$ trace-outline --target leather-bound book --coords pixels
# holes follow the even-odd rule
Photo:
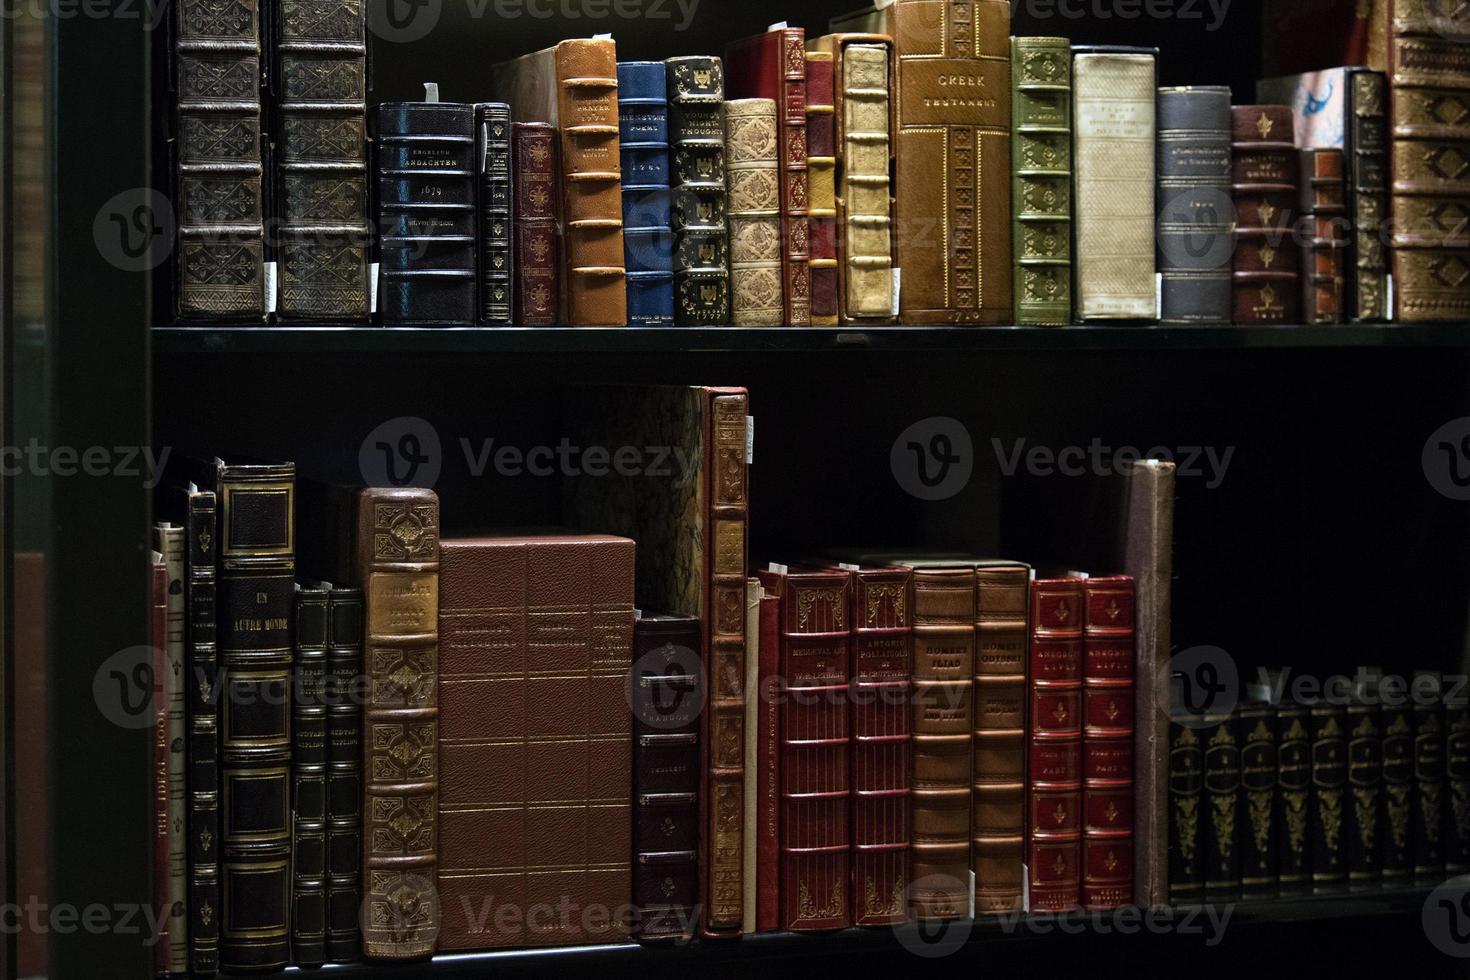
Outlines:
[[[1241,748],[1241,795],[1239,805],[1241,825],[1239,838],[1242,896],[1246,900],[1275,898],[1278,889],[1277,869],[1276,790],[1278,767],[1275,708],[1264,698],[1250,698],[1241,702],[1239,709]]]
[[[1348,228],[1344,177],[1345,159],[1341,150],[1332,147],[1300,150],[1300,189],[1301,195],[1299,229],[1302,239],[1303,322],[1310,324],[1333,324],[1342,322],[1343,317],[1347,236]]]
[[[611,38],[569,39],[547,49],[495,66],[492,86],[501,100],[509,103],[516,119],[547,122],[558,132],[561,185],[560,222],[563,252],[561,315],[567,326],[623,326],[627,324],[626,270],[623,237],[616,45]]]
[[[1344,318],[1350,322],[1382,322],[1388,318],[1388,236],[1383,230],[1389,214],[1388,181],[1388,88],[1385,74],[1360,67],[1342,67],[1259,81],[1256,92],[1261,103],[1291,105],[1294,114],[1296,143],[1303,148],[1341,148],[1346,159],[1347,244],[1344,267]]]
[[[1411,818],[1416,790],[1414,765],[1415,751],[1413,718],[1407,699],[1385,700],[1380,709],[1380,724],[1382,735],[1383,781],[1379,816],[1381,881],[1385,889],[1407,888],[1413,882],[1413,841],[1411,831]]]
[[[167,669],[162,676],[162,696],[166,705],[168,724],[167,787],[168,957],[170,973],[186,972],[188,968],[188,903],[187,840],[185,819],[188,803],[186,788],[186,698],[185,689],[187,607],[185,593],[186,529],[178,524],[162,523],[155,526],[153,537],[155,548],[164,555],[167,575],[167,612],[165,638]]]
[[[1201,717],[1206,727],[1200,731],[1204,756],[1204,789],[1201,804],[1200,832],[1205,876],[1204,900],[1209,903],[1238,901],[1241,894],[1240,832],[1241,746],[1238,716],[1233,714],[1208,714]]]
[[[363,677],[363,593],[359,587],[333,585],[329,597],[325,691],[327,695],[326,846],[326,957],[331,962],[350,962],[360,957],[361,941],[359,918],[361,888],[362,752],[362,706],[355,694],[358,677]]]
[[[1066,325],[1072,320],[1072,77],[1071,48],[1069,39],[1050,37],[1012,37],[1012,115],[1015,133],[1012,144],[1012,187],[1015,320],[1018,325]]]
[[[839,323],[837,234],[838,226],[836,187],[837,157],[836,84],[833,53],[826,50],[809,50],[806,55],[807,69],[807,153],[809,192],[808,222],[810,258],[811,326],[835,326]]]
[[[279,969],[289,962],[291,759],[291,679],[295,561],[295,471],[292,463],[233,463],[217,458],[198,463],[196,483],[218,499],[217,643],[222,679],[220,697],[220,969]]]
[[[1161,275],[1160,320],[1167,324],[1229,324],[1232,312],[1233,219],[1231,205],[1231,90],[1227,87],[1160,88],[1157,98],[1158,132],[1157,168],[1158,260]]]
[[[1156,50],[1151,48],[1073,47],[1074,225],[1076,317],[1083,321],[1150,321],[1156,317],[1155,226]]]
[[[440,530],[438,498],[432,491],[412,488],[365,488],[356,493],[355,567],[364,595],[364,672],[366,691],[362,736],[363,778],[362,953],[371,960],[407,960],[432,955],[440,928],[436,880],[438,858],[437,801],[440,776],[438,666]]]
[[[443,638],[441,779],[438,888],[444,914],[438,944],[445,951],[613,942],[628,937],[627,907],[632,894],[633,719],[625,692],[632,660],[634,541],[605,535],[547,533],[444,540],[439,612]],[[610,911],[602,916],[537,914],[560,903]],[[497,914],[506,906],[524,914]]]
[[[1085,614],[1083,662],[1083,823],[1081,904],[1088,909],[1116,908],[1133,904],[1133,826],[1132,817],[1134,760],[1135,582],[1127,575],[1088,578],[1084,584]]]
[[[1446,722],[1446,787],[1448,806],[1445,823],[1445,853],[1447,878],[1470,872],[1470,707],[1462,692],[1448,691],[1445,698]]]
[[[1204,896],[1204,859],[1200,834],[1204,793],[1204,757],[1199,730],[1174,719],[1169,726],[1168,777],[1167,902],[1174,907],[1202,903]]]
[[[758,663],[757,668],[758,684],[753,693],[758,703],[758,726],[746,734],[756,741],[757,766],[756,889],[757,895],[756,932],[777,931],[780,927],[779,893],[780,871],[780,715],[783,684],[780,661],[781,601],[778,596],[767,594],[763,590],[759,610]]]
[[[975,880],[975,912],[979,914],[1021,911],[1024,886],[1026,807],[1025,781],[1027,672],[1029,659],[1029,567],[1021,563],[993,562],[977,565],[976,618],[976,652],[974,668],[974,734],[972,864]]]
[[[206,0],[182,0],[175,13],[175,114],[174,118],[175,202],[178,223],[176,312],[180,319],[262,321],[265,316],[260,14],[257,0],[222,7]]]
[[[170,931],[172,921],[168,907],[170,887],[170,823],[169,806],[170,724],[167,700],[163,683],[150,681],[151,732],[153,740],[151,755],[152,880],[154,893],[160,897],[161,915],[153,954],[155,975],[166,976],[171,972]],[[168,571],[166,559],[160,551],[150,551],[149,644],[151,648],[151,678],[165,678],[169,670],[167,646],[168,618]]]
[[[188,797],[187,819],[189,971],[197,975],[213,975],[219,966],[219,778],[218,707],[215,685],[218,675],[216,608],[216,498],[213,492],[201,491],[191,484],[185,488],[187,646],[184,679],[187,719],[186,786]]]
[[[479,322],[485,325],[511,325],[513,318],[514,262],[512,233],[513,206],[512,120],[509,106],[503,103],[482,103],[475,106],[477,181],[477,239]]]
[[[1300,250],[1293,238],[1293,225],[1298,209],[1299,166],[1290,107],[1278,105],[1232,107],[1232,194],[1238,220],[1233,272],[1234,321],[1239,324],[1291,324],[1301,321]]]
[[[780,662],[784,685],[779,758],[781,810],[780,843],[780,927],[790,931],[817,931],[844,928],[851,924],[851,786],[848,688],[851,651],[851,584],[849,572],[840,570],[788,571],[760,571],[763,589],[780,600]]]
[[[668,98],[665,66],[661,61],[621,62],[617,67],[625,257],[629,324],[633,326],[662,327],[674,324],[674,283]]]
[[[875,33],[893,37],[898,64],[896,150],[896,261],[902,272],[900,319],[905,324],[1002,324],[1013,318],[1011,230],[1011,4],[1006,0],[901,0],[880,4],[833,22],[833,31]],[[957,79],[966,83],[960,95],[950,83]]]
[[[1324,894],[1345,890],[1347,885],[1347,848],[1344,833],[1345,808],[1348,779],[1348,746],[1345,711],[1343,705],[1323,702],[1311,705],[1309,713],[1309,731],[1311,746],[1311,787],[1308,827],[1313,894]]]
[[[1414,733],[1413,764],[1415,788],[1410,811],[1410,823],[1414,881],[1420,884],[1436,884],[1443,881],[1445,868],[1444,829],[1446,806],[1445,793],[1445,717],[1441,694],[1441,679],[1437,673],[1416,671],[1413,680],[1414,699],[1411,713]]]
[[[699,785],[700,777],[699,715],[702,709],[700,681],[703,672],[699,622],[695,616],[638,613],[633,632],[633,744],[632,753],[633,799],[632,936],[644,942],[693,938],[698,892]]]
[[[1345,839],[1349,890],[1355,891],[1377,890],[1381,883],[1378,813],[1382,787],[1382,739],[1379,707],[1374,690],[1366,686],[1359,686],[1346,710],[1347,750],[1347,778],[1343,833]]]
[[[1076,578],[1034,580],[1031,589],[1031,628],[1029,689],[1028,840],[1029,892],[1032,910],[1058,912],[1079,907],[1081,895],[1083,678],[1085,603],[1084,580]]]
[[[783,323],[778,127],[777,105],[767,98],[727,101],[725,111],[730,251],[731,318],[734,326],[779,326]]]
[[[292,840],[291,952],[294,965],[301,967],[319,966],[325,962],[326,786],[326,710],[323,696],[326,671],[329,585],[321,583],[298,584],[295,600],[295,648],[293,668],[292,737]]]
[[[476,176],[474,106],[427,101],[380,104],[376,109],[374,158],[376,168],[380,266],[378,311],[385,324],[474,324],[477,314],[475,180]]]
[[[330,5],[281,0],[272,9],[275,150],[273,157],[279,289],[278,314],[282,319],[366,320],[369,312],[368,253],[373,233],[369,223],[366,123],[367,86],[365,4],[358,0]]]
[[[726,47],[724,62],[728,77],[727,91],[731,99],[762,98],[774,100],[781,114],[777,143],[781,165],[781,196],[784,323],[789,326],[811,326],[811,313],[808,158],[807,143],[805,34],[803,29],[783,25],[733,43]]]
[[[1312,777],[1312,746],[1309,728],[1309,713],[1305,706],[1288,701],[1276,704],[1278,739],[1277,819],[1278,835],[1278,892],[1281,897],[1295,897],[1310,894],[1312,866],[1308,831]]]
[[[515,238],[514,263],[516,271],[514,303],[516,326],[551,326],[558,322],[558,299],[561,287],[561,266],[556,212],[558,189],[556,132],[549,124],[514,122],[513,130],[515,210],[513,224]]]
[[[674,235],[674,321],[685,327],[722,325],[730,323],[730,284],[724,118],[724,70],[719,58],[696,56],[669,59],[666,64],[672,149],[671,182],[673,189],[672,223]]]
[[[742,935],[757,933],[758,887],[757,868],[759,813],[759,741],[755,734],[759,731],[762,704],[757,693],[760,689],[759,664],[760,612],[764,591],[758,578],[752,576],[746,578],[744,631],[745,651],[743,690],[751,693],[744,700],[743,728],[747,735],[743,743],[742,826]]]

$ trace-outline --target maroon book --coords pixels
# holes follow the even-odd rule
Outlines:
[[[1032,586],[1028,808],[1028,847],[1031,910],[1035,911],[1067,911],[1080,904],[1082,682],[1084,583],[1080,578],[1037,580]]]
[[[761,598],[760,611],[758,668],[760,702],[758,712],[758,743],[756,879],[757,883],[757,932],[779,931],[780,822],[781,800],[779,780],[781,691],[780,635],[781,629],[781,603],[778,596],[766,594]]]
[[[1131,576],[1119,576],[1089,578],[1085,585],[1086,605],[1083,682],[1083,799],[1084,823],[1081,902],[1088,909],[1112,909],[1132,903],[1133,867],[1134,680],[1135,668],[1135,585]]]
[[[556,131],[547,123],[515,123],[513,127],[514,186],[515,194],[514,227],[516,280],[514,289],[515,321],[518,326],[550,326],[556,324],[558,317],[560,263],[555,209],[557,198]]]
[[[807,60],[807,151],[809,163],[809,202],[811,322],[815,326],[836,326],[840,318],[835,185],[836,156],[835,67],[831,54],[808,53]],[[825,168],[827,176],[819,178],[819,168]]]

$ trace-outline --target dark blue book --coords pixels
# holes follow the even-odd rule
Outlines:
[[[674,319],[674,276],[670,181],[670,155],[665,68],[663,62],[625,62],[618,65],[623,210],[629,325],[651,327],[672,326]]]

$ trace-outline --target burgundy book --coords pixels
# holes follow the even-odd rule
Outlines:
[[[1294,125],[1291,107],[1281,105],[1233,106],[1232,193],[1237,222],[1233,275],[1234,322],[1238,324],[1294,324],[1302,320],[1301,249],[1296,243],[1293,224],[1298,206],[1299,157],[1294,144]]]
[[[808,52],[807,57],[807,139],[809,202],[811,322],[813,326],[836,326],[839,320],[836,187],[835,176],[837,162],[835,100],[835,64],[831,52]]]
[[[781,802],[779,780],[781,690],[780,637],[781,601],[776,595],[763,594],[759,610],[758,709],[757,755],[758,765],[757,803],[758,817],[756,867],[757,891],[757,932],[779,931],[780,819]]]
[[[549,326],[557,324],[560,266],[555,211],[557,196],[556,131],[547,123],[518,122],[513,125],[514,188],[515,194],[514,225],[515,257],[515,321],[518,326]]]
[[[154,744],[153,751],[153,859],[155,905],[160,910],[159,933],[154,946],[156,973],[161,976],[169,974],[171,957],[168,931],[172,916],[168,913],[170,881],[169,804],[170,724],[168,699],[164,696],[164,683],[170,667],[167,651],[168,607],[168,573],[163,554],[153,551],[151,561],[151,597],[149,627],[149,643],[152,653],[150,694],[152,699]]]
[[[1083,675],[1083,803],[1082,904],[1089,909],[1110,909],[1132,904],[1133,878],[1133,795],[1135,632],[1135,586],[1132,577],[1123,575],[1089,578],[1085,584],[1086,606]]]
[[[780,773],[781,806],[779,926],[787,931],[816,931],[850,926],[850,804],[848,675],[850,652],[851,587],[848,573],[825,571],[777,572],[760,572],[762,587],[780,600],[780,664],[785,686],[781,716]]]
[[[808,221],[809,198],[808,187],[805,31],[801,28],[779,28],[732,43],[726,50],[727,99],[765,98],[774,100],[782,117],[778,132],[782,220],[784,297],[783,304],[787,326],[811,326],[810,247]]]
[[[1080,904],[1081,795],[1082,663],[1084,609],[1084,581],[1079,578],[1036,580],[1031,589],[1031,637],[1028,808],[1028,847],[1031,910],[1036,911],[1067,911]]]

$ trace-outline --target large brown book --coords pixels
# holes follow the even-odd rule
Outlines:
[[[975,876],[975,909],[977,914],[1014,912],[1022,909],[1025,853],[1025,764],[1029,567],[1021,563],[996,562],[977,565],[973,797],[972,864]]]
[[[624,912],[631,896],[631,715],[625,691],[632,651],[634,541],[605,535],[532,534],[444,540],[439,613],[443,631],[439,894],[444,913],[439,948],[457,950],[578,944],[627,938],[629,925]],[[597,917],[538,914],[569,900],[579,909],[604,908],[612,914]],[[499,912],[506,905],[523,913],[512,918]]]
[[[895,262],[902,275],[900,315],[904,324],[1005,323],[1012,319],[1011,194],[1010,6],[1009,0],[899,0],[833,21],[833,31],[884,34],[893,38],[898,67],[894,91],[896,110]]]
[[[494,67],[492,86],[498,100],[510,103],[514,119],[548,122],[559,131],[562,193],[561,225],[564,262],[561,309],[566,326],[623,326],[627,324],[626,269],[623,241],[620,146],[615,43],[611,38],[566,40],[553,47]]]

